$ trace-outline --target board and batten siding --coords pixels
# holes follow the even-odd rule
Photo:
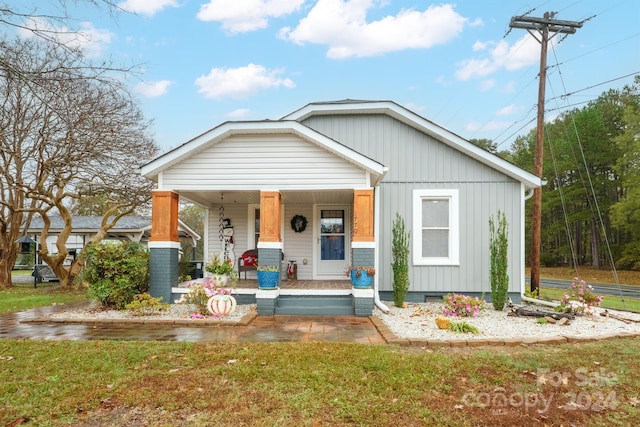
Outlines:
[[[350,115],[337,114],[313,116],[305,120],[304,124],[387,166],[389,170],[380,185],[380,214],[381,230],[378,236],[379,250],[379,284],[382,291],[392,291],[391,250],[393,221],[397,212],[404,218],[406,230],[410,230],[413,222],[413,189],[457,189],[459,193],[460,258],[458,266],[414,266],[410,257],[410,291],[427,293],[470,292],[490,292],[489,271],[489,217],[497,215],[498,210],[504,212],[509,226],[509,292],[519,292],[521,283],[523,261],[521,248],[522,188],[519,182],[416,129],[386,115],[366,114]],[[420,237],[412,230],[412,239]]]
[[[233,136],[207,148],[163,172],[163,187],[175,190],[206,190],[223,188],[228,191],[235,190],[273,188],[281,190],[294,189],[340,189],[361,187],[367,184],[367,174],[360,168],[312,143],[293,135],[261,135]]]

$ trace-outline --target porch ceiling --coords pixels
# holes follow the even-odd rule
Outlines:
[[[349,204],[353,202],[353,190],[285,190],[281,191],[283,204]],[[223,194],[225,204],[260,204],[260,191],[187,191],[181,190],[178,195],[182,198],[204,206],[210,206],[221,201],[221,194]]]

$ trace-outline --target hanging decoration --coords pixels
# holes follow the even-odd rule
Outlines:
[[[294,231],[298,233],[299,233],[303,232],[306,228],[307,224],[307,220],[304,216],[300,215],[295,215],[291,220],[291,226]]]
[[[234,232],[230,217],[225,219],[224,204],[224,197],[222,192],[221,195],[221,202],[219,210],[219,240],[221,241],[222,259],[226,261],[228,259],[232,266],[235,264],[234,244],[234,240],[233,236]]]
[[[224,215],[225,217],[224,210],[224,196],[222,192],[221,195],[221,201],[219,209],[219,240],[222,241],[224,240],[224,231],[223,233],[225,220]]]

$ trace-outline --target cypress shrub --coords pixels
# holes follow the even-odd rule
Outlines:
[[[496,221],[492,215],[489,220],[490,232],[490,278],[492,298],[492,303],[495,310],[502,310],[505,304],[507,298],[509,279],[507,271],[508,267],[508,233],[506,217],[503,212],[499,211],[498,212]]]
[[[396,212],[396,217],[393,223],[392,235],[393,233],[392,251],[393,261],[392,265],[393,275],[393,291],[394,305],[397,307],[403,307],[406,295],[409,288],[409,246],[410,232],[405,232],[405,226],[404,219]]]

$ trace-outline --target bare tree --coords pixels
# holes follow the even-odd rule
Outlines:
[[[93,35],[90,31],[77,28],[79,22],[71,16],[70,10],[75,6],[88,5],[108,11],[113,17],[122,10],[114,0],[52,0],[45,2],[38,0],[23,0],[9,4],[4,0],[0,0],[0,31],[6,38],[16,34],[24,38],[35,38],[46,42],[57,49],[69,52],[79,51],[84,47],[91,44]],[[88,61],[81,60],[68,69],[68,78],[94,78],[99,79],[106,74],[112,72],[128,73],[133,71],[135,67],[115,67],[108,61],[104,61],[98,66]],[[15,75],[25,80],[39,81],[46,78],[46,70],[34,74],[33,70],[21,68],[20,64],[15,63],[0,54],[0,69],[5,73]],[[103,82],[109,82],[107,77]]]
[[[56,241],[57,253],[51,254],[45,244],[38,253],[59,278],[63,286],[68,285],[79,271],[79,264],[67,269],[63,264],[67,256],[66,242],[72,231],[72,215],[69,207],[74,199],[98,195],[109,201],[100,232],[91,241],[101,240],[120,217],[131,213],[149,202],[152,184],[138,175],[137,166],[157,153],[157,147],[147,134],[149,124],[122,84],[105,73],[96,79],[96,72],[84,75],[80,72],[87,62],[78,51],[61,49],[55,44],[39,39],[0,41],[5,60],[13,64],[20,73],[0,69],[0,101],[3,105],[0,120],[0,189],[2,196],[0,203],[0,247],[4,254],[0,258],[0,286],[9,286],[11,269],[17,256],[16,239],[28,229],[30,219],[35,215],[41,216],[44,222],[42,242],[46,239],[49,229],[49,214],[54,213],[63,217],[65,226]]]

